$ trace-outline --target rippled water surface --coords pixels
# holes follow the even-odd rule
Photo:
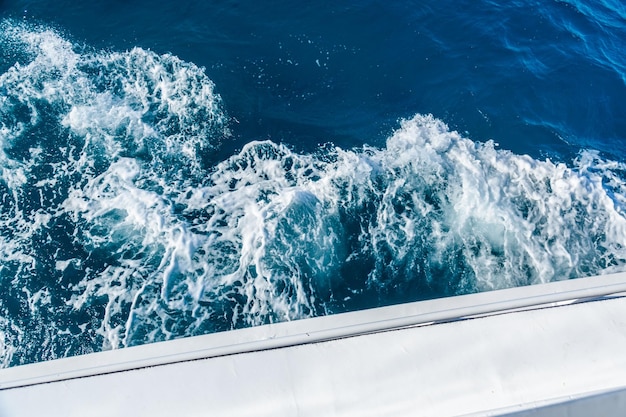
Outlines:
[[[626,270],[626,44],[626,7],[616,1],[511,1],[502,6],[488,1],[294,3],[180,2],[156,6],[148,1],[83,3],[4,0],[0,8],[0,362],[6,366],[237,328],[391,304]]]

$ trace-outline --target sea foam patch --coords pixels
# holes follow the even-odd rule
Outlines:
[[[367,146],[347,150],[327,144],[309,155],[272,141],[252,141],[224,161],[215,161],[213,154],[229,131],[214,85],[203,70],[172,55],[160,55],[137,47],[127,52],[94,51],[80,47],[51,30],[4,22],[1,35],[16,59],[0,77],[0,151],[2,203],[0,207],[0,361],[7,366],[101,350],[395,303],[545,282],[625,270],[626,254],[623,244],[626,235],[624,165],[585,151],[568,164],[536,159],[501,149],[493,142],[477,143],[449,129],[443,121],[426,114],[404,120],[382,148]]]
[[[0,271],[5,296],[0,304],[9,329],[20,329],[26,336],[8,363],[16,364],[119,346],[109,327],[114,323],[127,321],[128,307],[123,319],[109,308],[112,299],[132,297],[134,285],[141,285],[146,277],[132,268],[138,257],[150,265],[162,262],[145,260],[166,250],[160,246],[149,247],[154,234],[168,234],[166,217],[172,210],[164,194],[197,183],[204,174],[204,167],[212,152],[227,135],[219,96],[213,93],[213,85],[202,69],[170,55],[160,55],[138,48],[125,52],[94,51],[71,42],[52,29],[4,21],[1,28],[7,70],[0,76],[0,116],[2,179],[2,207],[0,215],[4,255]],[[33,296],[46,289],[52,302],[44,304]],[[41,303],[40,314],[29,314]],[[120,282],[125,276],[132,276],[132,280]]]

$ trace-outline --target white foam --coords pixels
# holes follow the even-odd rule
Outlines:
[[[3,265],[11,269],[25,289],[25,301],[33,308],[41,308],[42,291],[48,291],[38,276],[47,267],[39,261],[53,255],[50,282],[56,297],[71,297],[65,300],[75,313],[92,309],[95,300],[106,299],[104,319],[99,329],[89,326],[84,344],[103,335],[102,348],[120,346],[133,297],[153,275],[161,279],[169,264],[165,259],[177,262],[193,249],[194,238],[175,240],[172,236],[185,226],[172,223],[170,203],[161,194],[197,181],[203,174],[203,159],[227,135],[219,97],[213,91],[213,84],[205,75],[204,70],[170,55],[159,55],[138,47],[126,52],[92,51],[69,42],[53,30],[4,20],[1,28],[3,44],[12,49],[18,61],[0,76],[3,92],[0,102],[0,162],[3,184],[11,197],[4,199],[0,225],[7,233],[2,236]],[[120,259],[113,265],[89,265],[80,259],[66,257],[67,243],[53,254],[38,253],[37,240],[49,233],[47,240],[59,233],[71,241],[75,247]],[[28,349],[42,345],[47,357],[66,350],[53,340],[34,341],[37,335],[28,335],[34,339],[21,346],[18,363],[28,359]],[[55,333],[55,314],[63,314],[61,305],[39,314],[38,320],[50,320],[51,335]],[[58,335],[69,334],[67,329],[57,328]],[[31,132],[41,128],[49,137]],[[83,276],[79,282],[74,282],[76,273]],[[19,154],[24,149],[30,149],[30,155]],[[99,348],[85,344],[84,349]]]
[[[3,364],[18,363],[31,355],[43,357],[125,346],[271,322],[289,320],[424,297],[457,294],[626,270],[625,167],[587,151],[569,166],[500,150],[493,142],[476,143],[452,131],[441,121],[427,114],[403,121],[382,149],[365,146],[354,150],[326,147],[315,154],[300,154],[271,141],[247,143],[239,153],[209,168],[206,154],[226,134],[220,102],[203,70],[169,55],[160,55],[137,48],[123,53],[82,51],[52,31],[11,25],[4,33],[14,44],[25,44],[28,57],[0,77],[7,91],[2,100],[2,185],[8,192],[0,217],[2,233],[2,264],[27,291],[21,302],[39,312],[40,327],[48,329],[44,335],[25,333],[28,342],[17,347],[7,335]],[[34,135],[25,134],[46,121],[51,137],[32,144]],[[65,314],[81,320],[73,331],[54,322]],[[19,106],[21,118],[8,117]],[[62,299],[63,306],[51,306],[53,299]],[[54,278],[41,279],[42,270]]]
[[[0,315],[0,367],[5,368],[12,364],[13,357],[18,350],[18,346],[23,343],[24,337],[23,332],[8,319]]]
[[[602,177],[587,170],[566,168],[563,164],[534,160],[530,157],[496,149],[494,143],[477,144],[450,131],[440,122],[428,116],[418,116],[404,123],[388,142],[388,149],[402,149],[402,154],[390,153],[386,163],[391,169],[404,171],[397,179],[401,181],[415,177],[437,195],[438,207],[428,205],[427,210],[421,209],[423,216],[437,211],[432,224],[445,233],[433,237],[438,243],[432,245],[428,256],[442,259],[457,247],[474,272],[479,289],[495,288],[583,276],[592,273],[605,273],[619,265],[623,268],[626,253],[616,247],[605,252],[607,245],[613,247],[626,236],[626,223],[622,212],[602,184]],[[393,220],[384,226],[379,224],[380,230],[397,230],[393,223],[402,223],[401,217],[394,216]],[[422,189],[420,185],[410,192],[414,194]]]

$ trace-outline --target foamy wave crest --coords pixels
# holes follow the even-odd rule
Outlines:
[[[203,70],[169,55],[159,55],[137,48],[125,53],[85,51],[53,32],[4,23],[3,36],[19,60],[0,76],[2,199],[0,227],[0,359],[5,366],[218,331],[415,300],[559,280],[626,269],[625,166],[587,151],[569,165],[538,160],[499,149],[494,142],[477,143],[460,136],[435,117],[418,115],[401,123],[382,149],[367,146],[350,150],[325,145],[312,154],[303,154],[271,141],[247,143],[240,152],[216,164],[210,153],[227,133],[219,99]]]
[[[348,151],[327,146],[314,155],[297,154],[285,146],[266,141],[248,143],[240,153],[215,166],[202,185],[184,189],[168,202],[154,194],[144,195],[136,187],[134,161],[127,160],[85,191],[97,204],[80,211],[103,235],[104,253],[119,253],[118,265],[82,287],[74,301],[109,295],[108,317],[129,317],[125,323],[103,321],[112,344],[121,346],[406,301],[517,286],[623,270],[626,256],[622,243],[626,234],[623,181],[624,167],[588,151],[571,167],[498,150],[493,142],[478,144],[462,137],[431,116],[418,116],[401,124],[384,149],[366,148]],[[140,214],[130,217],[124,210]]]
[[[381,264],[381,268],[406,268],[402,275],[410,274],[410,270],[424,270],[427,282],[433,282],[441,276],[456,277],[465,289],[483,290],[538,283],[602,273],[624,268],[626,256],[622,243],[626,234],[622,180],[624,165],[603,163],[597,155],[589,152],[583,153],[573,168],[497,149],[493,142],[475,143],[452,132],[441,122],[431,117],[418,116],[408,121],[391,137],[379,160],[387,173],[386,185],[371,233],[373,245],[379,253],[390,252],[389,260]],[[417,251],[407,249],[420,241],[424,242]]]
[[[220,98],[213,91],[214,86],[202,69],[170,55],[161,55],[139,48],[124,52],[94,51],[70,42],[51,29],[4,21],[0,26],[4,72],[0,76],[0,184],[2,203],[0,214],[0,283],[3,295],[0,301],[0,330],[4,336],[0,359],[6,365],[60,357],[119,345],[116,338],[125,324],[129,312],[126,306],[115,314],[108,309],[112,299],[121,303],[137,282],[145,280],[142,269],[132,270],[132,260],[141,265],[151,264],[148,258],[160,255],[163,248],[141,248],[142,235],[148,242],[153,233],[168,233],[158,229],[157,209],[168,212],[172,209],[163,195],[198,183],[221,140],[228,136]],[[128,289],[112,287],[105,293],[96,291],[97,283],[128,277]],[[130,246],[142,260],[119,259]],[[141,204],[147,205],[143,225],[135,225],[133,216],[141,216]],[[116,189],[130,181],[131,189]],[[135,200],[129,201],[125,193],[131,193]],[[77,293],[86,295],[77,302]]]

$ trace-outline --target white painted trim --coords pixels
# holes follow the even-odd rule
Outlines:
[[[480,417],[489,416],[512,417],[591,417],[599,416],[604,417],[623,417],[626,409],[626,386],[589,392],[580,393],[554,398],[517,404],[506,407],[463,415],[458,417]]]

